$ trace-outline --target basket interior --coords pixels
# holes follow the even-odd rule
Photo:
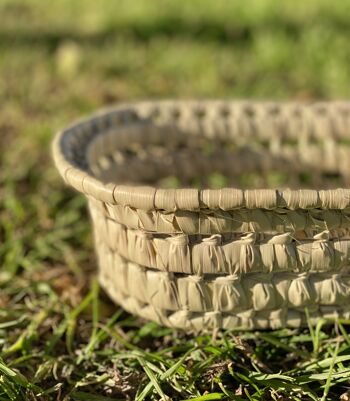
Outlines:
[[[97,178],[106,183],[153,185],[164,188],[183,186],[201,188],[219,188],[231,186],[239,188],[328,188],[347,187],[350,181],[350,139],[346,139],[346,133],[335,138],[327,133],[327,123],[322,128],[323,136],[316,135],[313,126],[308,130],[296,124],[287,130],[268,119],[259,121],[259,132],[251,121],[243,121],[233,127],[221,121],[214,120],[205,124],[191,123],[180,126],[175,123],[162,122],[145,119],[122,127],[110,128],[96,136],[87,147],[86,158],[90,172]]]

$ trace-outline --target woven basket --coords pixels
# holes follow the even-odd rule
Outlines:
[[[350,185],[350,103],[338,102],[309,104],[287,103],[201,101],[164,101],[129,104],[102,112],[71,126],[56,136],[53,146],[53,153],[57,168],[66,182],[86,195],[92,216],[101,283],[113,300],[130,312],[172,327],[197,330],[218,327],[238,329],[297,327],[305,324],[307,313],[313,321],[319,318],[350,318],[350,190],[337,187]],[[303,189],[238,189],[243,185],[254,179],[259,186],[272,187],[275,176],[287,179],[286,185]],[[196,189],[194,183],[205,188],[213,172],[227,178],[231,188],[215,189]],[[186,189],[169,189],[165,187],[174,175]]]

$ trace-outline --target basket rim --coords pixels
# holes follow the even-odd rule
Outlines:
[[[143,107],[172,107],[182,103],[192,107],[200,107],[208,104],[225,107],[225,105],[235,106],[256,105],[286,107],[300,107],[309,110],[316,110],[322,108],[343,108],[350,114],[350,101],[327,101],[317,102],[295,101],[278,101],[274,102],[261,100],[213,100],[209,99],[197,100],[179,100],[161,100],[128,102],[101,109],[94,113],[79,119],[56,133],[52,143],[52,153],[55,165],[65,182],[80,192],[97,200],[114,205],[121,205],[143,210],[157,210],[167,212],[173,212],[179,210],[193,210],[212,209],[231,210],[244,208],[249,209],[265,209],[269,210],[278,209],[337,209],[341,210],[350,208],[350,189],[346,188],[326,189],[244,189],[234,188],[211,189],[205,188],[201,189],[189,188],[167,189],[138,185],[120,185],[111,182],[106,183],[94,177],[86,167],[71,158],[66,145],[67,139],[75,139],[80,134],[82,129],[88,129],[92,126],[104,126],[111,114],[136,112]],[[116,130],[119,125],[115,125]]]

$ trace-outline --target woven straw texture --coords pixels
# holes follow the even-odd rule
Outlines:
[[[218,328],[241,329],[261,329],[305,326],[307,313],[312,321],[321,318],[350,317],[350,189],[345,189],[350,183],[350,102],[299,103],[199,101],[161,101],[128,104],[104,111],[74,124],[56,135],[53,145],[55,163],[64,180],[70,185],[86,195],[92,217],[101,283],[113,300],[130,312],[171,327],[195,330]],[[230,187],[219,189],[208,189],[212,173],[225,177]],[[250,177],[258,177],[260,189],[244,189]],[[276,189],[271,180],[277,173],[286,179],[285,184]],[[166,188],[174,176],[185,187],[178,189]]]

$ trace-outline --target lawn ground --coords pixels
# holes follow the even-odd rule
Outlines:
[[[209,333],[194,336],[140,321],[114,306],[99,287],[94,277],[96,262],[93,250],[90,226],[83,197],[64,187],[52,164],[49,147],[54,132],[72,120],[103,106],[138,98],[215,98],[323,99],[348,98],[350,93],[350,2],[346,0],[316,0],[302,1],[253,0],[249,2],[197,0],[101,1],[86,0],[46,2],[39,0],[0,0],[0,392],[0,400],[80,400],[103,401],[128,399],[217,400],[349,400],[350,376],[350,345],[349,322],[340,321],[328,326],[322,321],[315,327],[299,331],[285,330],[271,332]]]

